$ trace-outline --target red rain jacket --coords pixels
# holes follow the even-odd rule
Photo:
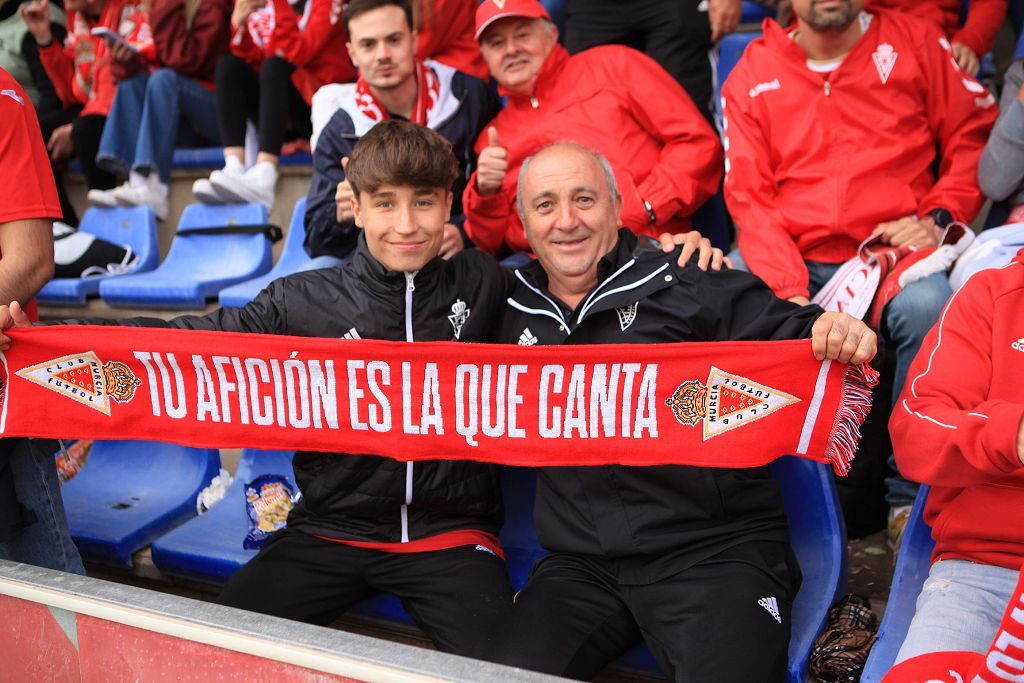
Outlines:
[[[952,42],[960,42],[971,48],[979,57],[989,52],[992,48],[996,37],[1005,19],[1008,6],[1007,0],[970,0],[966,19],[961,27],[961,15],[965,0],[869,0],[864,4],[869,11],[880,9],[891,9],[903,12],[929,20],[948,36]]]

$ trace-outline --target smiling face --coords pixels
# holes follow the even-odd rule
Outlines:
[[[526,235],[532,249],[548,275],[550,290],[570,305],[594,286],[597,280],[597,266],[600,259],[615,247],[620,220],[621,198],[612,196],[608,180],[601,165],[592,153],[575,145],[557,144],[540,151],[530,162],[520,180],[523,203],[522,217]]]
[[[509,17],[497,21],[487,28],[480,40],[481,53],[492,75],[502,87],[517,93],[532,94],[537,78],[544,63],[557,41],[557,29],[547,20],[516,17]]]
[[[372,192],[361,192],[352,202],[355,223],[364,230],[368,248],[373,257],[390,271],[416,272],[438,255],[442,244],[445,223],[449,220],[453,194],[443,188],[419,188],[385,183]]]
[[[351,59],[368,85],[379,90],[392,89],[406,82],[414,73],[414,57],[417,35],[410,27],[405,12],[398,5],[386,5],[363,13],[349,20],[349,41],[346,45]]]
[[[863,0],[793,0],[792,7],[794,12],[801,22],[814,31],[837,31],[847,28],[859,14],[863,7]]]

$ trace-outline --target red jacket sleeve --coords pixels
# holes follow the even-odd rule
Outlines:
[[[81,104],[77,99],[73,90],[74,62],[69,50],[57,40],[53,40],[48,46],[39,48],[40,60],[59,97],[65,106],[73,104]],[[73,18],[69,17],[69,24],[73,23]]]
[[[201,3],[190,28],[186,23],[183,0],[154,0],[150,12],[154,40],[156,45],[159,62],[185,76],[199,80],[210,81],[214,79],[217,61],[225,54],[230,38],[230,19],[232,8],[229,0],[208,0]]]
[[[724,193],[728,209],[737,226],[739,247],[742,257],[751,271],[763,279],[778,297],[809,296],[807,268],[796,244],[786,229],[784,218],[776,208],[778,188],[770,163],[771,155],[770,147],[753,107],[754,100],[747,95],[750,80],[740,63],[726,81],[723,91],[724,138],[726,151]]]
[[[341,19],[343,0],[311,0],[307,21],[304,28],[300,29],[298,17],[286,0],[271,0],[275,3],[276,23],[266,54],[281,56],[299,69],[314,59],[326,48],[344,50],[343,25]]]
[[[722,145],[717,135],[676,80],[651,58],[634,51],[627,52],[634,57],[628,60],[624,56],[612,63],[625,68],[618,74],[620,83],[628,83],[630,113],[645,130],[663,144],[658,161],[646,178],[636,184],[639,197],[649,202],[660,221],[678,214],[690,215],[717,191],[722,172]],[[649,221],[641,202],[631,203],[641,211],[637,216],[626,215],[631,202],[625,200],[622,221],[624,225],[645,226]]]
[[[956,219],[966,223],[973,221],[984,202],[984,197],[978,185],[977,170],[981,155],[998,112],[995,100],[983,86],[962,71],[956,63],[946,41],[936,32],[918,43],[919,62],[924,70],[928,88],[926,104],[931,131],[939,146],[939,169],[937,182],[922,199],[918,208],[918,214],[923,215],[936,208],[944,208],[950,211]]]
[[[520,220],[514,209],[515,197],[509,198],[505,191],[505,184],[493,195],[485,197],[478,193],[476,183],[477,175],[475,171],[466,185],[463,200],[463,205],[466,216],[464,229],[477,248],[496,255],[502,246],[506,232],[513,226],[522,231]],[[485,128],[476,146],[477,156],[487,144]]]
[[[911,480],[938,486],[963,487],[1000,479],[1022,467],[1017,455],[1016,441],[1019,426],[1024,415],[1024,403],[988,399],[992,376],[993,272],[973,276],[950,300],[937,325],[929,333],[909,370],[907,383],[892,413],[889,430],[899,471]]]
[[[952,41],[962,43],[971,48],[980,58],[992,49],[997,35],[1006,17],[1008,6],[1007,0],[971,0],[964,25],[953,34]]]

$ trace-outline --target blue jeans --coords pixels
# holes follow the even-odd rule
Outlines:
[[[19,502],[34,512],[36,520],[11,541],[0,543],[0,559],[9,560],[84,575],[85,571],[78,551],[70,537],[57,474],[53,451],[45,447],[56,443],[48,440],[6,439],[0,457],[8,457]]]
[[[896,659],[896,663],[922,654],[945,651],[969,651],[985,653],[994,639],[1019,577],[1019,571],[960,560],[944,560],[933,564],[917,600],[916,611],[905,639]]]
[[[217,119],[215,94],[195,81],[168,68],[161,68],[151,74],[141,72],[119,83],[101,138],[97,162],[109,171],[125,176],[128,170],[157,171],[162,182],[169,184],[174,146],[220,146],[220,137]]]
[[[893,380],[892,405],[895,406],[906,380],[909,368],[929,330],[935,325],[945,303],[952,294],[948,279],[943,271],[917,281],[907,286],[888,303],[883,314],[883,333],[887,341],[896,348],[896,365]],[[887,489],[886,500],[892,507],[912,505],[919,486],[900,476],[886,479]],[[809,288],[812,298],[843,264],[833,264],[805,261],[809,277]],[[736,269],[749,270],[736,249],[728,255]],[[890,456],[889,465],[896,470],[895,460]]]

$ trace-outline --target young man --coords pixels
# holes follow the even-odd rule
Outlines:
[[[503,521],[497,466],[467,461],[402,462],[370,455],[299,452],[292,463],[303,498],[289,516],[287,528],[270,539],[259,554],[231,578],[220,599],[223,604],[318,624],[328,624],[363,597],[379,590],[395,594],[439,650],[480,657],[494,627],[512,601],[497,534]],[[80,323],[214,330],[317,337],[403,341],[492,341],[512,278],[490,257],[476,250],[464,250],[448,261],[438,258],[453,199],[451,188],[458,169],[448,142],[435,132],[410,122],[385,121],[371,129],[353,149],[348,168],[354,223],[362,229],[354,257],[346,266],[300,273],[275,281],[246,307],[221,309],[205,316],[182,316],[169,321],[139,317],[121,321],[85,320]],[[0,329],[27,323],[18,305],[0,308]],[[468,312],[458,327],[451,321],[455,310]],[[0,350],[11,342],[0,335]]]
[[[355,142],[378,122],[391,118],[405,119],[432,128],[448,140],[459,163],[459,174],[454,187],[453,218],[446,227],[442,255],[448,257],[463,247],[463,239],[458,227],[463,223],[462,198],[465,182],[475,167],[474,141],[499,109],[497,100],[482,81],[437,62],[416,60],[417,35],[409,0],[354,0],[345,6],[344,19],[349,38],[347,52],[359,69],[359,80],[353,84],[324,86],[314,98],[314,174],[308,194],[305,221],[306,230],[305,249],[314,260],[305,269],[328,267],[345,262],[355,247],[357,235],[350,206],[352,191],[344,166]]]
[[[495,638],[496,661],[572,678],[590,678],[640,639],[648,643],[665,674],[677,681],[747,682],[784,680],[792,604],[800,582],[800,572],[788,544],[786,520],[778,487],[766,467],[739,469],[673,466],[639,467],[549,467],[539,470],[535,523],[540,542],[551,552],[536,565],[527,586],[518,595],[508,623]],[[685,341],[763,340],[811,337],[815,356],[856,363],[872,358],[876,336],[858,319],[780,300],[758,279],[740,270],[706,273],[654,247],[650,240],[619,229],[622,203],[610,165],[598,154],[569,142],[546,147],[524,162],[519,180],[519,210],[536,262],[521,271],[504,316],[501,339],[514,344],[528,328],[530,344],[634,344],[641,355],[645,344]],[[622,310],[630,311],[630,322],[623,323]]]

